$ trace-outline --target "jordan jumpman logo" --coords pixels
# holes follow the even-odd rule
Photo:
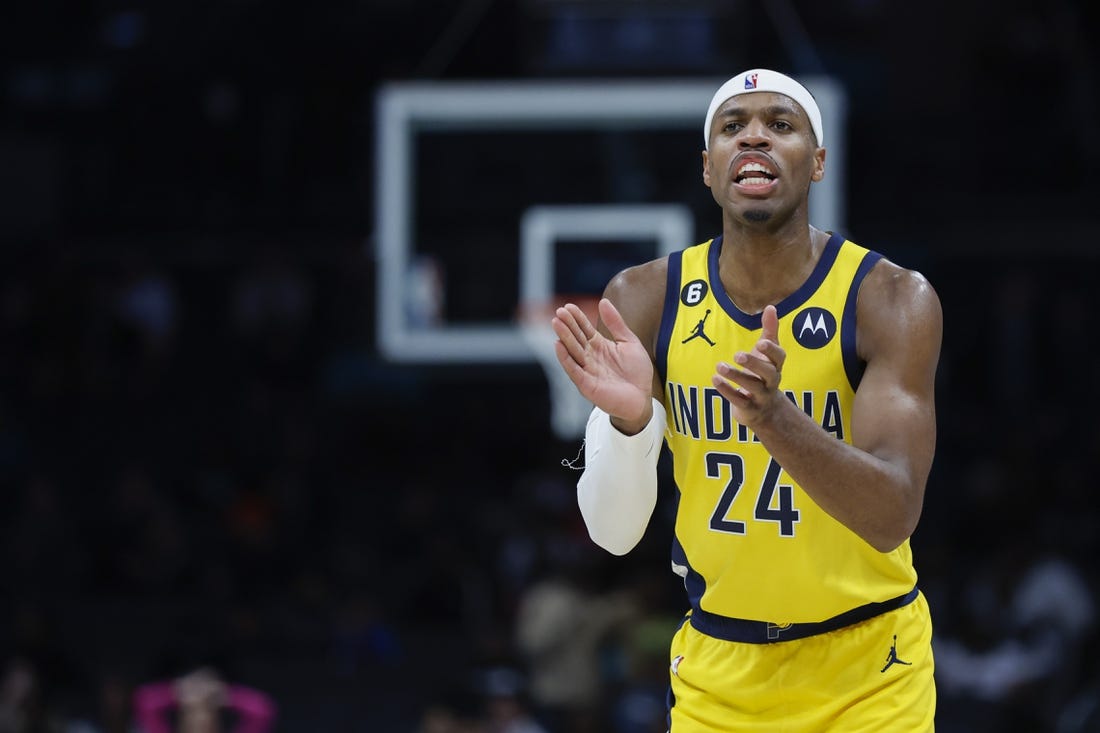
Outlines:
[[[893,643],[890,648],[885,665],[879,673],[883,673],[890,667],[895,664],[910,665],[913,663],[900,659],[897,655],[896,646],[897,636],[893,635]]]
[[[713,347],[716,344],[704,333],[704,325],[707,318],[711,312],[711,310],[707,309],[703,317],[692,330],[692,334],[680,343],[686,343],[696,338],[701,338]]]

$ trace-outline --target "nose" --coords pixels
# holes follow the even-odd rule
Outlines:
[[[752,119],[741,132],[738,142],[739,147],[743,149],[752,149],[767,148],[770,144],[770,138],[767,133],[769,128],[761,121],[757,119]]]

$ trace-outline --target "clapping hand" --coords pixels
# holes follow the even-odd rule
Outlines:
[[[568,303],[556,310],[551,326],[558,338],[555,347],[559,363],[584,397],[617,420],[619,429],[628,433],[641,431],[652,415],[651,395],[654,364],[644,346],[627,325],[619,312],[609,299],[599,301],[599,315],[611,338],[601,333],[577,305]]]

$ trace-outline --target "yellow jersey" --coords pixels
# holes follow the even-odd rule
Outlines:
[[[814,624],[839,617],[848,619],[860,608],[915,594],[916,576],[908,540],[891,552],[881,553],[819,507],[769,454],[749,429],[733,420],[730,405],[710,383],[718,360],[732,361],[735,351],[750,351],[761,334],[761,315],[741,312],[720,284],[719,267],[720,237],[669,255],[667,288],[656,353],[667,415],[666,440],[671,452],[678,497],[672,557],[673,568],[683,579],[694,616],[719,620],[746,620],[766,623],[772,640],[790,624]],[[856,300],[861,281],[881,256],[833,234],[812,273],[800,288],[776,305],[779,318],[779,341],[786,353],[780,389],[829,434],[850,443],[852,405],[863,367],[856,353]]]

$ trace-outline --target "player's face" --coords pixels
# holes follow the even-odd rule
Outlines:
[[[703,152],[703,179],[719,206],[746,222],[778,222],[806,203],[810,182],[821,180],[824,174],[825,149],[817,146],[811,123],[802,107],[785,95],[767,91],[734,96],[719,107],[711,123],[709,150]]]

